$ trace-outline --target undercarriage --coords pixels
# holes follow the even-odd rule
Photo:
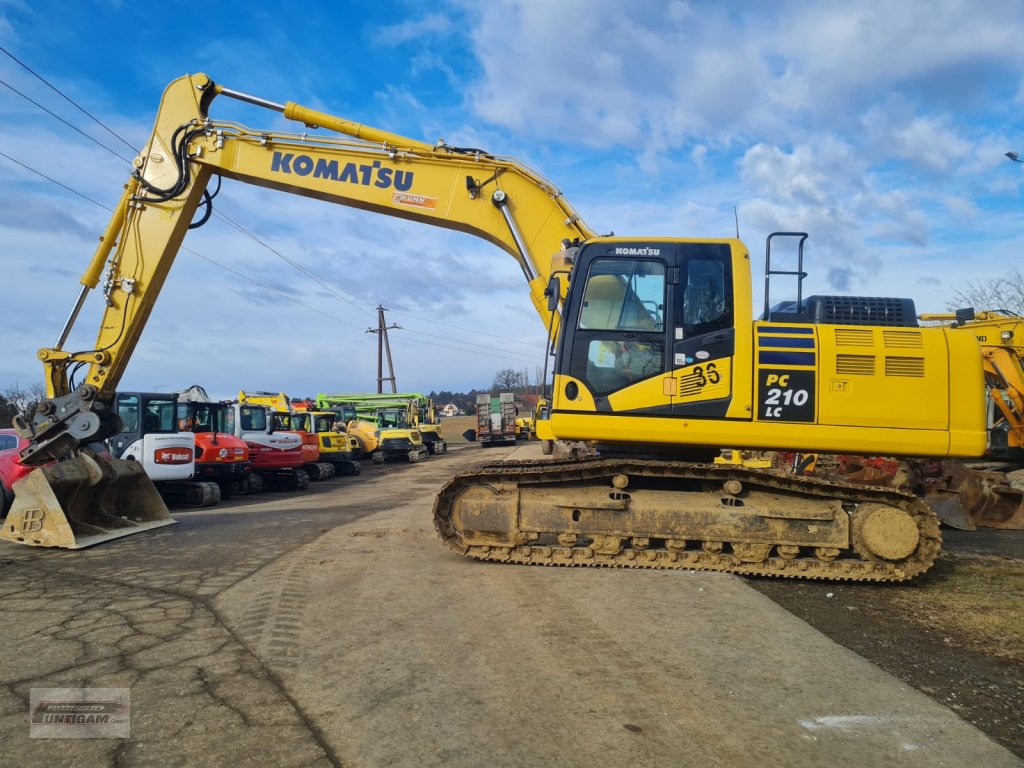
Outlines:
[[[857,486],[729,466],[670,461],[599,459],[557,462],[515,462],[490,465],[453,477],[439,493],[434,510],[435,527],[450,549],[473,559],[544,565],[631,567],[722,571],[741,574],[799,578],[871,581],[905,581],[926,572],[942,549],[939,523],[934,513],[915,496],[891,489]]]

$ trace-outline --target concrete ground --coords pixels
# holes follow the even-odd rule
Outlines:
[[[1021,761],[947,710],[819,633],[733,577],[719,574],[527,567],[472,562],[450,552],[436,539],[430,514],[434,493],[451,473],[483,461],[540,456],[537,443],[515,449],[462,448],[423,463],[372,468],[362,477],[331,480],[299,495],[266,494],[203,511],[174,510],[180,524],[74,553],[0,545],[0,765],[325,766],[697,765],[724,766],[1018,766]],[[30,687],[131,687],[131,739],[31,740],[26,720]]]

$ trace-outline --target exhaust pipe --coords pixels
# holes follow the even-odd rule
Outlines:
[[[82,454],[35,470],[13,485],[15,499],[0,530],[0,539],[31,546],[79,549],[136,533],[176,523],[140,463]]]

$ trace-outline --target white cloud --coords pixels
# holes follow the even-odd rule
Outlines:
[[[729,3],[590,0],[495,0],[487,5],[458,0],[438,11],[374,30],[359,26],[361,68],[302,56],[299,30],[267,23],[260,36],[195,35],[185,53],[226,85],[274,99],[291,98],[399,133],[520,157],[558,185],[596,231],[624,234],[720,237],[733,235],[735,204],[757,278],[768,231],[807,230],[809,292],[915,293],[921,308],[939,308],[964,274],[965,252],[996,254],[984,267],[999,275],[1024,245],[1017,209],[1023,178],[1001,153],[1024,148],[1011,101],[1021,92],[1023,9],[1017,2],[838,2]],[[218,204],[263,240],[352,294],[358,309],[217,221],[189,234],[185,244],[314,308],[300,307],[187,253],[180,254],[124,381],[127,387],[202,383],[221,395],[246,385],[311,395],[310,388],[370,388],[377,369],[374,338],[363,332],[382,302],[405,330],[392,335],[400,385],[421,388],[487,385],[495,368],[531,364],[499,355],[532,355],[544,339],[514,260],[473,237],[228,182]],[[80,274],[107,214],[0,160],[5,279],[20,287],[45,282],[50,296],[43,307],[25,290],[6,297],[11,315],[32,318],[5,337],[5,376],[25,382],[38,376],[35,347],[51,342],[73,302]],[[111,206],[126,175],[124,167],[9,94],[0,93],[0,139],[6,152]],[[55,79],[134,144],[145,138],[166,72],[181,70],[182,49],[157,44],[138,65],[140,81],[152,85],[152,102],[126,102],[110,83]],[[214,113],[260,128],[296,130],[275,114],[220,99]],[[92,300],[75,343],[91,345],[99,306]],[[28,82],[10,63],[0,73],[14,83]],[[432,344],[482,343],[462,353]],[[0,37],[8,8],[27,6],[0,0]],[[433,317],[471,331],[429,323]]]
[[[445,15],[438,13],[433,13],[422,17],[401,22],[393,25],[382,27],[374,31],[372,38],[376,43],[387,46],[395,46],[429,36],[443,35],[448,33],[452,27],[451,20]]]
[[[967,224],[977,219],[980,214],[979,206],[972,200],[967,198],[961,197],[949,196],[944,199],[944,204],[947,210],[954,219],[961,224]]]

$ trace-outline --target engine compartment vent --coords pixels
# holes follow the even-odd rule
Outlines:
[[[837,296],[814,295],[804,299],[799,309],[793,301],[783,302],[774,306],[771,311],[772,322],[791,323],[806,323],[840,325],[879,326],[918,328],[916,308],[912,299],[904,298]]]

